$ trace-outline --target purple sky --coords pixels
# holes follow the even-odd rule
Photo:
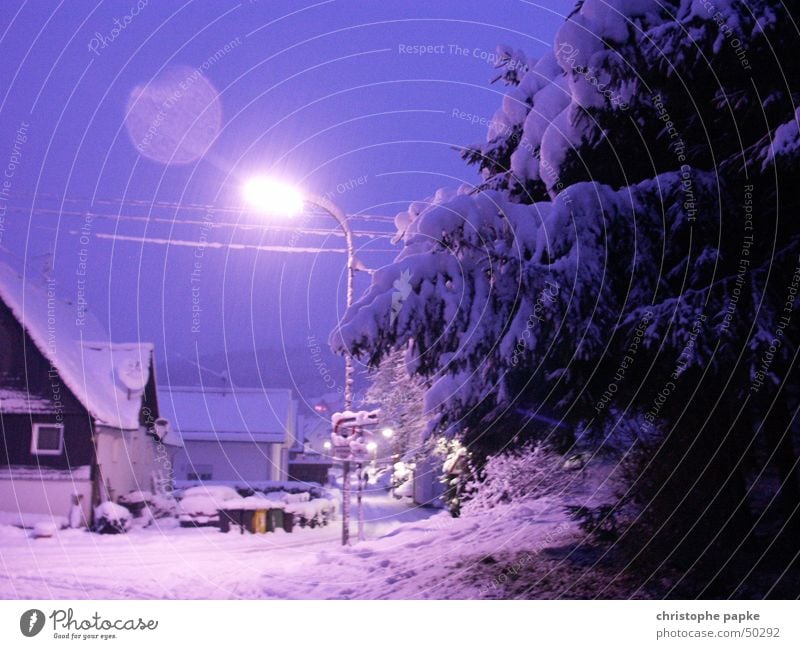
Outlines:
[[[230,243],[299,249],[342,247],[329,219],[307,217],[302,235],[292,235],[289,221],[275,221],[242,209],[240,185],[251,174],[272,170],[320,194],[330,193],[348,212],[393,216],[411,201],[423,199],[439,187],[477,180],[451,147],[482,140],[486,127],[453,117],[454,110],[489,119],[500,103],[504,87],[488,85],[494,74],[489,58],[501,42],[536,56],[548,46],[572,0],[550,0],[546,3],[447,0],[434,2],[149,2],[137,13],[135,1],[107,2],[17,3],[5,0],[0,8],[1,52],[0,157],[16,160],[0,242],[3,258],[33,274],[50,267],[63,298],[73,299],[84,290],[90,310],[106,323],[114,339],[155,341],[160,357],[232,350],[304,344],[309,332],[324,341],[343,305],[343,255],[210,246]],[[201,113],[210,125],[202,156],[188,164],[165,164],[140,155],[124,121],[131,93],[154,78],[180,80],[200,68],[209,84],[192,77],[192,98],[216,97]],[[358,237],[362,260],[372,268],[386,263],[393,255],[388,238]],[[353,227],[362,231],[392,232],[390,221],[356,219]],[[205,238],[210,242],[198,258],[197,248],[158,241],[195,242]],[[423,55],[405,53],[415,45],[433,46]],[[280,230],[252,227],[270,222],[288,229]],[[360,276],[357,287],[363,290],[369,278]],[[137,114],[139,131],[149,120]],[[158,133],[150,150],[162,148]],[[221,118],[214,139],[215,110]],[[87,222],[86,211],[101,215]]]

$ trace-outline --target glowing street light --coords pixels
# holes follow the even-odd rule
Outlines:
[[[264,176],[251,178],[245,185],[243,189],[245,200],[260,211],[287,216],[294,216],[303,212],[304,200],[302,193],[294,187],[276,179]]]
[[[353,235],[345,214],[335,203],[326,197],[305,193],[295,187],[268,176],[258,176],[246,182],[243,188],[244,197],[247,203],[260,212],[289,216],[297,215],[302,212],[304,204],[308,203],[321,209],[334,218],[342,230],[345,238],[347,254],[347,278],[346,305],[348,309],[352,306],[354,298],[354,275],[356,268],[356,261]],[[350,497],[350,458],[343,461],[342,518],[342,544],[348,546],[349,540]],[[349,412],[352,407],[354,387],[354,370],[353,359],[349,353],[345,353],[344,410]],[[363,517],[359,514],[359,537],[363,537]],[[359,509],[362,488],[361,477],[359,475]]]
[[[390,427],[384,427],[381,432],[382,436],[386,439],[390,439],[392,438],[394,434],[394,430]]]
[[[330,451],[332,447],[332,445],[330,441],[325,441],[323,445],[323,447],[326,451]]]
[[[377,444],[374,442],[370,442],[366,445],[366,449],[370,452],[375,453],[377,450]]]

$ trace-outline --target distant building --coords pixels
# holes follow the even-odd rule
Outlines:
[[[283,481],[288,479],[289,451],[297,441],[297,403],[289,389],[267,389],[228,387],[173,387],[159,388],[158,397],[162,415],[170,421],[170,428],[183,440],[183,447],[174,458],[176,480],[182,482],[231,482],[243,484],[271,481]]]
[[[0,261],[0,488],[0,511],[16,514],[44,514],[63,517],[68,515],[75,495],[79,498],[87,521],[91,519],[92,505],[137,490],[157,490],[170,481],[167,443],[171,443],[156,426],[159,417],[153,363],[153,346],[148,343],[112,343],[100,325],[80,306],[59,299],[59,288],[52,279],[24,277]]]
[[[315,412],[314,414],[300,414],[298,418],[298,426],[299,434],[296,444],[290,449],[289,470],[289,476],[291,480],[302,482],[311,482],[323,485],[327,484],[329,471],[333,464],[330,451],[324,447],[324,439],[330,440],[330,423]]]

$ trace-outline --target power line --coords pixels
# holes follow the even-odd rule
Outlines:
[[[324,253],[347,253],[347,249],[310,247],[293,245],[271,245],[208,241],[202,242],[170,238],[166,239],[115,234],[95,233],[95,237],[101,239],[152,244],[170,246],[212,249],[253,250],[268,252],[295,253],[311,253],[315,254]],[[385,249],[375,250],[370,248],[367,252],[397,252],[392,249]]]
[[[85,210],[71,210],[40,208],[28,209],[17,207],[10,207],[6,212],[37,216],[66,216],[71,217],[133,222],[148,224],[154,223],[178,226],[198,226],[215,229],[220,228],[231,228],[246,231],[267,231],[286,232],[313,235],[344,237],[343,233],[335,226],[327,228],[304,226],[292,226],[269,223],[263,224],[239,223],[224,221],[168,218],[151,216],[122,214],[110,214]],[[374,230],[366,230],[355,228],[352,233],[357,237],[375,239],[390,239],[393,235],[384,231]]]
[[[34,202],[38,200],[50,200],[55,202],[88,205],[90,209],[97,205],[105,205],[116,207],[133,206],[159,210],[190,211],[214,212],[226,214],[243,214],[248,213],[248,209],[190,202],[177,201],[135,199],[131,198],[123,199],[92,198],[60,196],[46,193],[36,194],[18,194],[19,197],[29,199]],[[360,212],[348,214],[349,219],[394,223],[394,217],[383,214],[375,214]],[[323,216],[325,212],[318,210],[309,210],[308,215]],[[30,208],[34,211],[40,208]]]

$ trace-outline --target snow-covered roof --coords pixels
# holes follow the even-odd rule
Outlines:
[[[218,441],[284,443],[290,428],[295,426],[290,422],[295,412],[290,389],[217,388],[192,386],[186,387],[170,386],[159,389],[158,396],[160,415],[170,421],[170,429],[178,432],[184,441]]]
[[[0,260],[0,298],[12,312],[39,350],[58,372],[63,382],[100,425],[129,430],[138,429],[144,388],[150,376],[154,346],[149,343],[111,343],[101,325],[87,311],[78,311],[76,305],[60,300],[58,284],[30,273],[24,275]]]

